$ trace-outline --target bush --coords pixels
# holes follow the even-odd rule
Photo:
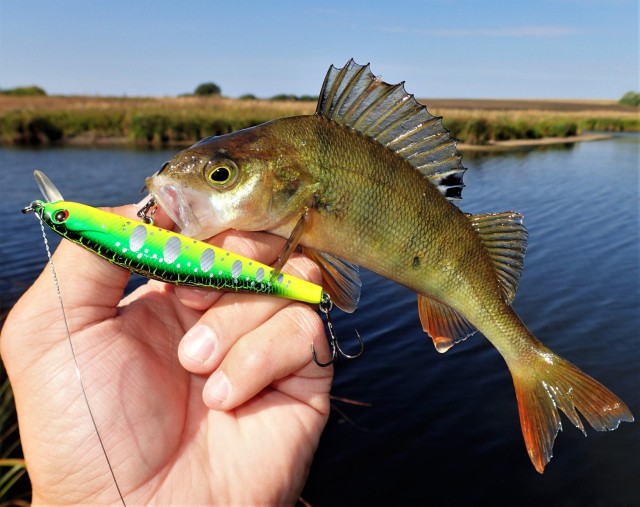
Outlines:
[[[293,101],[312,102],[318,100],[318,96],[314,96],[308,95],[297,96],[293,94],[286,94],[278,94],[270,98],[270,100],[275,101]]]
[[[297,96],[296,96],[292,94],[278,94],[270,98],[270,100],[275,101],[296,101],[298,100]]]
[[[33,85],[31,86],[18,87],[14,88],[5,90],[0,90],[0,94],[6,95],[19,96],[45,96],[47,95],[46,91],[42,88],[38,86]]]
[[[194,95],[198,96],[202,96],[221,95],[221,88],[213,82],[201,83],[203,84],[198,85],[194,92]]]
[[[619,100],[619,104],[629,106],[633,106],[637,107],[640,106],[640,93],[631,91],[629,91]]]

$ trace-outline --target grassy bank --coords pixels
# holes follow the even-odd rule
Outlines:
[[[63,97],[30,97],[0,96],[0,144],[30,145],[64,143],[127,143],[157,146],[164,145],[188,145],[206,136],[219,135],[281,117],[300,114],[312,114],[316,104],[307,102],[229,99],[217,97],[140,98]],[[496,141],[576,136],[585,131],[640,131],[640,121],[637,108],[622,107],[612,102],[565,101],[457,100],[425,100],[431,112],[444,117],[444,122],[454,136],[466,144],[483,145]]]

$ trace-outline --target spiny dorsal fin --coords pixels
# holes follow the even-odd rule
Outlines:
[[[456,142],[442,124],[441,118],[433,116],[404,89],[404,83],[391,85],[374,76],[369,69],[369,65],[361,66],[350,60],[342,69],[331,66],[325,78],[315,113],[352,128],[374,139],[404,158],[433,183],[449,199],[460,199],[463,186],[463,174],[466,169],[462,166],[461,157],[456,148]]]
[[[523,224],[523,215],[515,212],[503,212],[491,214],[467,215],[473,227],[480,237],[491,258],[503,291],[503,295],[508,303],[512,302],[515,296],[524,264],[524,257],[527,245],[528,233]]]
[[[302,251],[305,255],[318,264],[321,270],[323,279],[322,284],[323,289],[329,294],[334,304],[342,310],[348,313],[354,312],[360,299],[361,289],[361,283],[358,266],[347,262],[330,254],[312,249],[303,247]]]
[[[418,294],[418,307],[420,319],[424,331],[431,337],[438,352],[443,353],[450,349],[453,345],[464,340],[476,332],[475,328],[463,317],[453,309],[447,305],[431,299],[426,296]]]

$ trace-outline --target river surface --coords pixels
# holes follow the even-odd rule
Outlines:
[[[587,439],[565,419],[554,449],[555,456],[542,476],[531,466],[522,440],[513,386],[505,363],[485,338],[477,335],[439,355],[419,326],[415,293],[368,272],[363,272],[363,297],[355,315],[335,314],[335,325],[346,345],[356,327],[368,346],[363,358],[337,364],[333,394],[371,404],[365,407],[336,402],[302,497],[315,507],[343,505],[552,506],[607,506],[640,505],[640,428],[638,421],[606,434],[589,430]],[[510,210],[523,212],[530,235],[525,270],[514,306],[522,318],[544,343],[608,386],[628,404],[637,419],[640,415],[640,259],[638,176],[640,136],[632,134],[601,141],[506,154],[465,157],[466,172],[463,211],[474,213]],[[95,205],[114,205],[139,201],[144,178],[159,168],[175,152],[83,148],[27,149],[0,148],[0,209],[3,219],[0,246],[0,309],[7,310],[43,268],[46,259],[37,220],[21,215],[20,209],[40,196],[31,171],[37,168],[45,171],[68,199]]]

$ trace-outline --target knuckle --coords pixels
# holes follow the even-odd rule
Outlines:
[[[293,275],[299,277],[314,283],[319,284],[322,282],[322,275],[320,267],[315,262],[303,255],[298,255],[293,256],[287,264],[286,267],[288,272]]]

